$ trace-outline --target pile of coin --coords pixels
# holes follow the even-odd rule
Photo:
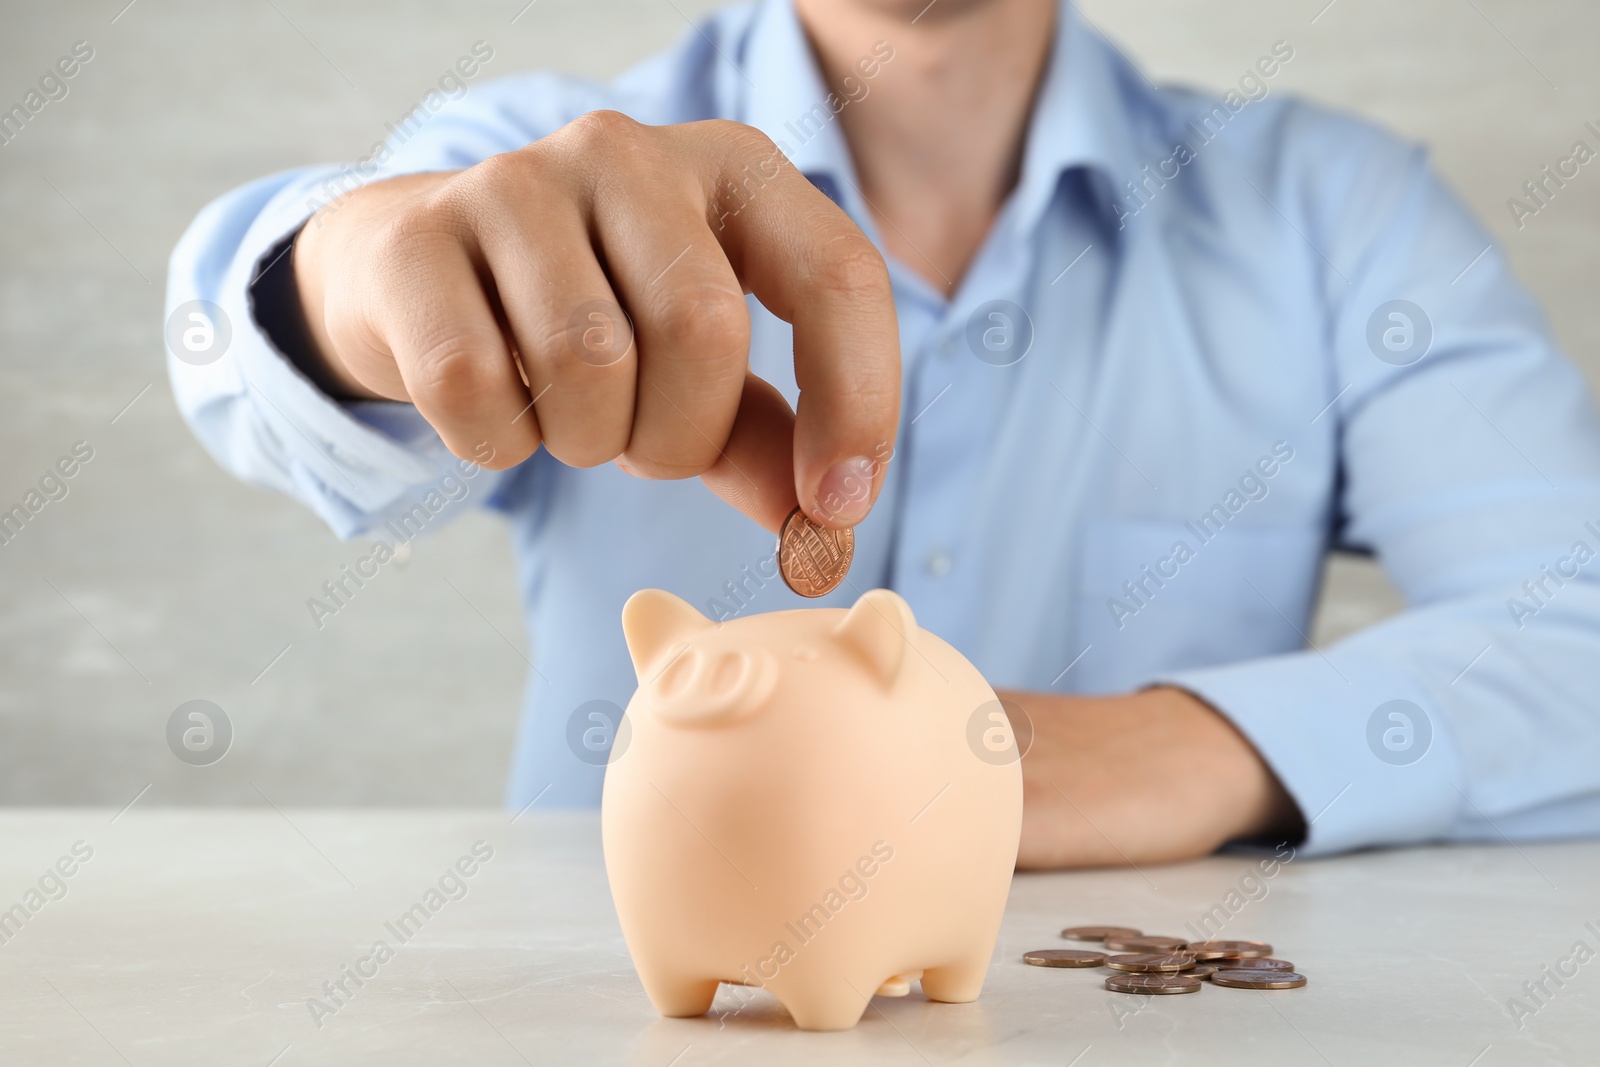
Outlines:
[[[1116,992],[1147,995],[1167,995],[1199,992],[1204,982],[1225,987],[1264,990],[1292,989],[1305,986],[1308,978],[1296,971],[1292,962],[1273,957],[1273,946],[1264,942],[1241,940],[1190,941],[1175,937],[1145,935],[1138,929],[1110,926],[1077,926],[1061,930],[1063,939],[1102,943],[1106,951],[1044,949],[1025,953],[1024,962],[1036,966],[1070,968],[1106,968],[1111,972],[1105,980],[1106,989]]]

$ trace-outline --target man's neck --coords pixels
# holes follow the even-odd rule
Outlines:
[[[963,276],[1018,178],[1029,117],[1054,36],[1056,0],[938,0],[918,13],[920,5],[856,0],[794,0],[828,86],[841,94],[862,80],[856,66],[881,39],[894,49],[893,58],[870,83],[869,93],[838,114],[864,194],[888,252],[948,296]]]

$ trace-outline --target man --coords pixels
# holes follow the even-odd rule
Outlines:
[[[641,586],[667,587],[717,619],[804,604],[774,580],[771,533],[797,501],[817,522],[857,528],[851,580],[821,603],[845,604],[877,584],[901,591],[923,625],[964,651],[1031,724],[1020,865],[1042,867],[1185,859],[1240,838],[1301,839],[1309,852],[1441,839],[1555,836],[1600,829],[1600,718],[1590,697],[1600,661],[1600,431],[1586,390],[1489,240],[1409,144],[1271,91],[1294,44],[1267,40],[1236,90],[1219,99],[1151,86],[1066,4],[1038,0],[778,0],[724,11],[610,87],[539,75],[481,84],[380,151],[374,180],[327,204],[335,167],[276,174],[206,208],[174,254],[170,301],[211,300],[233,326],[232,343],[215,363],[172,363],[178,399],[200,438],[229,470],[297,496],[342,534],[414,535],[456,497],[502,510],[513,525],[535,659],[507,803],[594,804],[603,772],[567,742],[597,700],[624,703],[634,684],[617,622],[623,600]],[[1407,612],[1327,649],[1306,648],[1321,562],[1330,546],[1375,552],[1411,604]]]

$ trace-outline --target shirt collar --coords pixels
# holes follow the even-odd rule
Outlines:
[[[1103,36],[1083,19],[1069,0],[1061,0],[1051,51],[1027,131],[1018,185],[1013,195],[1016,224],[1025,232],[1033,227],[1054,196],[1061,174],[1080,165],[1102,172],[1108,212],[1115,187],[1138,169],[1131,128],[1146,81]],[[740,120],[761,130],[779,146],[796,168],[837,200],[853,191],[840,189],[837,183],[854,184],[854,169],[825,84],[791,0],[767,0],[757,8],[740,65],[743,75]]]
[[[1018,227],[1025,231],[1032,228],[1053,197],[1062,174],[1077,166],[1096,171],[1106,180],[1098,187],[1108,195],[1102,207],[1110,211],[1111,190],[1138,170],[1132,127],[1148,82],[1094,27],[1081,17],[1072,3],[1062,0],[1051,52],[1026,136],[1021,171],[1015,195]]]

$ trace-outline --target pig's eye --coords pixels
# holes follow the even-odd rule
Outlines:
[[[794,659],[804,662],[815,661],[818,657],[818,652],[814,647],[803,645],[795,646],[792,652]]]

